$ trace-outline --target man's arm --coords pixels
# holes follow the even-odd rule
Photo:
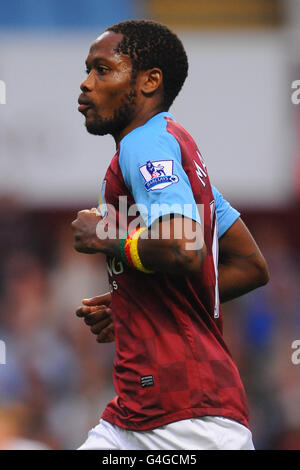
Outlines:
[[[251,234],[242,220],[238,218],[219,240],[219,262],[218,267],[219,277],[218,281],[219,285],[219,293],[221,302],[232,300],[253,290],[266,284],[269,280],[269,274],[266,262],[255,241]]]
[[[219,275],[218,279],[220,299],[221,303],[237,298],[267,283],[269,279],[268,269],[265,261],[255,241],[246,226],[239,217],[219,240],[219,263],[218,267]],[[114,327],[111,315],[112,312],[110,307],[111,299],[110,292],[102,295],[89,299],[83,299],[84,307],[79,307],[76,311],[77,317],[83,317],[85,322],[96,336],[99,343],[114,341]]]
[[[206,248],[202,228],[199,223],[180,214],[171,215],[173,216],[166,215],[153,223],[151,229],[144,231],[138,241],[138,250],[139,256],[145,268],[151,271],[157,271],[178,274],[196,272],[201,269],[206,255]],[[85,210],[78,212],[76,220],[72,222],[72,226],[74,237],[74,246],[77,251],[90,254],[95,253],[102,253],[111,257],[116,257],[122,260],[121,251],[120,239],[104,238],[98,236],[101,225],[105,223],[95,208],[89,210]],[[105,233],[104,226],[101,230]]]

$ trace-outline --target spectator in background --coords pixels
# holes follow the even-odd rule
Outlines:
[[[30,414],[30,410],[23,405],[16,403],[6,407],[0,406],[0,450],[49,450],[52,448],[45,443],[40,441],[34,440],[28,436],[30,428],[32,427],[33,421],[32,417]]]

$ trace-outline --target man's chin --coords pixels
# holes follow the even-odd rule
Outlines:
[[[104,126],[91,122],[86,121],[85,125],[87,130],[90,134],[102,136],[108,134],[109,134],[109,130]]]

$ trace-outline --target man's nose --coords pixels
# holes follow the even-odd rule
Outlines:
[[[80,88],[82,92],[87,92],[92,91],[93,87],[93,82],[92,73],[90,73],[85,80],[81,83]]]

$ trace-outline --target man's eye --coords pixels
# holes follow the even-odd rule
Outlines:
[[[97,70],[99,74],[103,74],[107,72],[108,69],[105,67],[100,66],[96,68],[98,69]]]
[[[107,72],[108,69],[105,67],[100,66],[98,67],[97,68],[97,72],[101,75]],[[85,71],[86,74],[89,75],[91,71],[91,69],[86,68]]]

